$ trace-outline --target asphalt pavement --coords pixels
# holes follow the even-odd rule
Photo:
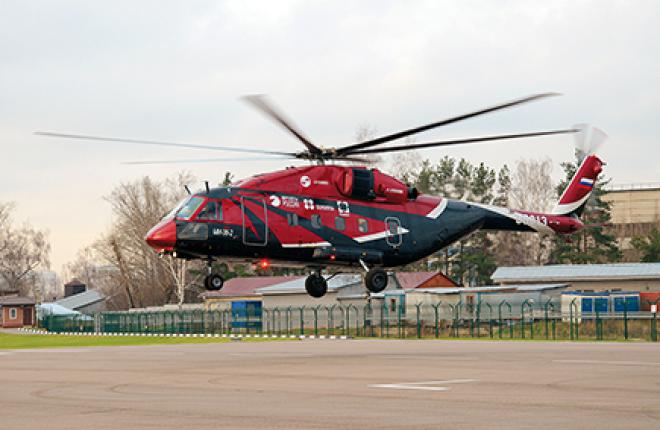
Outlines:
[[[0,429],[133,429],[140,428],[181,429],[293,429],[357,428],[362,429],[418,428],[423,429],[611,429],[660,429],[660,343],[602,343],[397,340],[304,340],[279,342],[203,344],[25,350],[0,350]]]

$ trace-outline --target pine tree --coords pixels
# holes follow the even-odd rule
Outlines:
[[[581,218],[586,227],[573,235],[558,235],[554,238],[552,250],[550,256],[550,262],[556,264],[579,264],[602,263],[619,261],[622,255],[615,237],[607,231],[607,226],[611,219],[611,204],[601,198],[605,193],[604,188],[611,180],[599,180],[594,187],[592,195],[588,201]],[[578,163],[566,162],[561,164],[567,177],[557,186],[557,193],[559,197],[567,187],[578,168]]]
[[[639,236],[632,239],[632,244],[635,249],[642,253],[641,262],[660,262],[660,232],[657,228],[653,228],[647,237]]]

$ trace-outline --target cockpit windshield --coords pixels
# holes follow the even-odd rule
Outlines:
[[[176,215],[176,218],[184,220],[189,220],[201,205],[204,201],[204,198],[200,197],[192,197],[186,202],[185,202]]]

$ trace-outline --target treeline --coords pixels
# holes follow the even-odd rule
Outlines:
[[[582,217],[586,227],[576,234],[565,236],[545,236],[534,233],[518,232],[492,232],[478,231],[425,260],[408,266],[407,270],[433,269],[441,270],[463,285],[482,285],[490,282],[490,277],[498,265],[580,264],[615,262],[621,260],[621,252],[614,236],[607,231],[611,209],[609,204],[602,199],[604,187],[609,181],[600,179]],[[497,170],[482,163],[474,165],[465,159],[458,160],[446,156],[435,164],[426,159],[420,162],[409,159],[398,162],[392,169],[402,178],[417,187],[421,192],[518,209],[545,212],[550,211],[574,174],[577,167],[577,162],[561,163],[566,178],[558,184],[553,183],[551,176],[552,164],[550,160],[519,160],[512,172],[507,165]]]

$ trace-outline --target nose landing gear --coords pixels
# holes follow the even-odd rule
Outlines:
[[[207,275],[204,279],[204,286],[206,290],[213,291],[218,291],[223,287],[224,283],[224,278],[219,274],[213,273],[212,268],[212,260],[208,258],[207,263]]]
[[[208,274],[204,279],[204,285],[207,290],[214,291],[220,290],[224,284],[224,279],[221,275],[217,274]]]

